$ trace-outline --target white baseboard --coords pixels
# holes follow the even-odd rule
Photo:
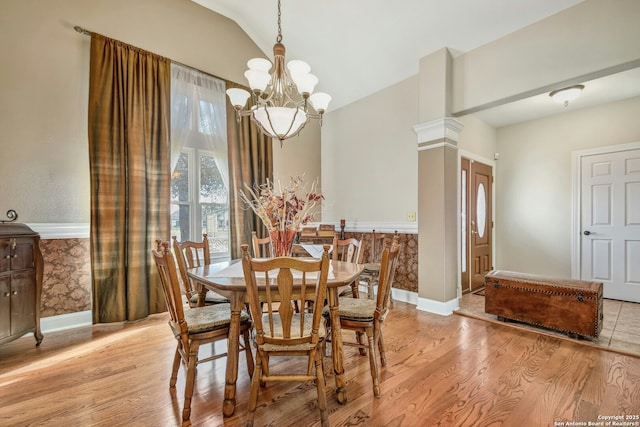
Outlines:
[[[43,334],[47,333],[85,326],[90,326],[93,324],[92,319],[92,314],[91,310],[78,312],[54,316],[40,318],[41,330]]]
[[[417,309],[444,316],[448,316],[454,313],[452,311],[459,309],[459,300],[456,298],[449,301],[444,302],[432,300],[424,298],[418,298]]]
[[[392,300],[396,301],[408,303],[413,305],[417,305],[418,301],[418,294],[415,292],[404,290],[402,289],[392,288]],[[365,294],[367,293],[367,286],[360,284],[359,287],[359,291]],[[377,286],[374,287],[374,295],[378,294],[377,293]]]
[[[400,289],[392,288],[392,297],[394,301],[398,301],[408,303],[414,305],[418,304],[418,293]]]
[[[459,309],[459,301],[457,298],[446,302],[442,302],[419,297],[417,293],[401,289],[392,288],[392,297],[394,301],[404,302],[409,304],[416,305],[416,309],[444,316],[452,315],[455,310]],[[359,290],[366,294],[367,290],[367,285],[360,285]],[[374,288],[374,295],[376,291],[376,288]]]

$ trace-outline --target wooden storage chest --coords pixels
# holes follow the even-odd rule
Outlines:
[[[586,281],[544,277],[535,275],[506,271],[494,270],[485,275],[485,313],[497,315],[499,320],[510,319],[567,333],[572,336],[597,338],[602,329],[603,316],[602,303],[602,283]]]

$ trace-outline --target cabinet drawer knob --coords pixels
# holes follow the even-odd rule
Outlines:
[[[12,258],[17,258],[18,256],[19,255],[15,254],[10,257]]]
[[[10,255],[7,255],[3,258],[8,259],[12,258],[11,257]]]
[[[12,293],[13,295],[17,295],[18,293],[18,291],[13,291]]]
[[[10,295],[9,291],[8,293],[7,291],[4,295],[5,297],[9,297]]]

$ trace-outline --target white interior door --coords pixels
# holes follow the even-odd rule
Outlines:
[[[581,161],[581,279],[599,281],[604,283],[604,297],[613,299],[640,302],[640,149],[622,151],[584,156]]]

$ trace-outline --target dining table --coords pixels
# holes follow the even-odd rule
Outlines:
[[[240,343],[239,337],[241,314],[248,300],[241,260],[231,260],[188,269],[187,274],[201,294],[200,300],[203,301],[207,290],[211,290],[226,297],[230,300],[231,320],[229,331],[223,410],[224,417],[233,415],[236,405],[236,385],[238,374],[238,370]],[[338,308],[340,288],[350,285],[353,281],[358,279],[364,269],[364,265],[354,263],[331,260],[327,285],[327,301],[329,308],[331,327],[332,358],[335,377],[335,392],[337,401],[342,405],[347,402],[343,347]]]

